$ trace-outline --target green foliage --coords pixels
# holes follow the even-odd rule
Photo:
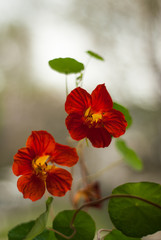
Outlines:
[[[80,72],[83,70],[84,70],[84,66],[83,63],[81,63],[76,60],[72,58],[59,58],[51,60],[49,62],[50,67],[54,70],[60,73],[67,74],[79,73]]]
[[[31,230],[27,235],[25,239],[26,240],[32,240],[32,239],[43,231],[44,231],[45,228],[47,223],[49,211],[51,204],[53,200],[52,196],[51,198],[50,196],[46,202],[46,211],[39,216],[35,221],[35,223]]]
[[[112,221],[116,228],[126,235],[134,238],[141,237],[154,233],[157,231],[161,230],[161,208],[152,205],[152,204],[142,201],[138,199],[125,197],[120,197],[118,198],[114,198],[110,199],[108,207],[109,214]],[[161,207],[161,185],[156,183],[146,182],[142,182],[138,183],[130,183],[124,184],[114,189],[112,193],[113,195],[118,194],[128,194],[139,197],[143,199],[147,200],[159,205]]]
[[[33,240],[57,240],[53,231],[48,230],[44,230],[41,234],[34,238]]]
[[[80,211],[77,215],[75,220],[74,222],[74,226],[76,229],[76,234],[70,239],[73,240],[93,240],[95,233],[95,223],[93,219],[92,219],[90,215],[83,211]],[[75,210],[67,210],[60,212],[55,218],[53,222],[53,228],[58,231],[62,233],[67,236],[69,236],[73,233],[73,229],[70,228],[70,224],[72,219],[75,212]],[[55,234],[57,239],[60,240],[64,240],[65,238],[57,234]]]
[[[142,170],[143,166],[142,162],[141,160],[135,152],[126,145],[125,141],[121,139],[117,139],[115,143],[116,143],[116,146],[118,150],[119,150],[123,157],[123,159],[128,165],[134,169],[139,171]]]
[[[113,108],[117,110],[118,110],[124,114],[125,118],[125,121],[126,119],[128,126],[127,124],[127,129],[131,126],[132,122],[132,118],[128,110],[129,109],[127,109],[123,106],[119,104],[114,102],[113,104]]]
[[[38,235],[43,232],[46,226],[47,221],[50,207],[53,200],[52,196],[51,198],[50,196],[46,202],[46,211],[39,216],[35,221],[31,221],[26,223],[21,224],[17,226],[11,230],[10,230],[8,234],[9,240],[23,240],[21,239],[28,240],[32,240]]]
[[[115,229],[113,230],[109,233],[109,234],[105,236],[104,240],[142,240],[139,238],[133,238],[125,236],[123,233],[116,229]]]
[[[92,51],[89,50],[85,52],[92,57],[102,61],[104,61],[104,58],[99,55],[96,53]]]
[[[15,227],[9,231],[8,235],[8,239],[11,240],[21,240],[25,238],[26,236],[31,230],[35,223],[35,221],[29,221],[31,222],[23,223]]]

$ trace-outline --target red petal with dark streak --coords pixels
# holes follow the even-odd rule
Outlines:
[[[105,84],[101,84],[97,86],[93,91],[91,95],[92,99],[92,108],[91,106],[92,111],[96,113],[99,112],[104,112],[108,111],[113,108],[113,103],[110,95],[107,90],[105,86]]]
[[[79,87],[77,88],[76,88],[72,91],[71,92],[67,97],[65,104],[65,110],[68,114],[73,113],[84,114],[85,110],[88,109],[91,104],[91,95],[85,90]]]
[[[69,132],[72,138],[78,141],[86,137],[87,135],[88,127],[85,125],[84,124],[82,120],[82,116],[76,113],[72,113],[68,115],[66,119],[66,125]]]
[[[54,154],[50,160],[52,162],[54,162],[60,165],[64,166],[71,167],[76,164],[78,160],[78,156],[75,148],[72,148],[68,146],[57,143],[56,144]]]
[[[88,132],[87,139],[88,137],[94,147],[99,148],[103,148],[109,146],[109,145],[111,141],[111,136],[109,132],[104,128],[90,128]]]
[[[124,134],[127,126],[127,123],[124,116],[120,111],[113,109],[104,114],[103,118],[104,126],[107,130],[112,136],[117,138],[118,137]]]
[[[29,137],[26,144],[27,147],[32,148],[37,156],[48,155],[52,155],[54,153],[55,145],[55,141],[52,135],[50,134],[46,131],[40,130],[42,131],[32,131],[32,133]]]
[[[59,168],[55,168],[48,172],[48,175],[46,180],[47,188],[48,192],[54,196],[64,196],[67,191],[71,189],[72,180],[72,176],[71,175],[67,170]]]
[[[39,178],[35,175],[23,175],[18,179],[17,186],[20,192],[22,192],[24,198],[28,198],[32,200],[33,201],[35,201],[41,198],[45,192],[45,186],[44,181],[40,178]]]

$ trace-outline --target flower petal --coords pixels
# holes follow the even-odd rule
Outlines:
[[[127,126],[127,123],[124,116],[120,111],[113,109],[104,114],[103,118],[104,126],[107,130],[112,136],[117,138],[118,137],[124,134]]]
[[[94,147],[101,148],[107,147],[110,144],[111,140],[111,136],[109,132],[104,128],[90,128],[88,132],[87,139],[88,137]]]
[[[40,130],[42,131],[32,131],[32,133],[27,140],[26,146],[33,149],[35,153],[37,156],[46,155],[52,155],[54,151],[55,147],[55,141],[52,135],[50,134],[46,131]]]
[[[46,181],[47,187],[48,192],[54,196],[64,196],[67,191],[71,189],[72,180],[72,176],[71,175],[67,170],[59,168],[56,168],[49,171],[48,174]]]
[[[78,156],[75,148],[72,148],[68,146],[57,143],[56,144],[54,154],[50,160],[52,163],[52,161],[60,165],[64,166],[71,167],[76,164],[78,160]]]
[[[72,138],[78,141],[79,140],[80,140],[86,137],[87,135],[88,128],[87,126],[83,124],[82,117],[82,116],[76,113],[72,113],[68,115],[66,119],[66,126]]]
[[[28,148],[21,148],[21,150],[20,148],[16,154],[15,154],[14,158],[14,162],[12,168],[13,172],[16,176],[32,173],[33,171],[32,165],[32,161],[34,158],[35,157],[34,154],[33,150]]]
[[[112,109],[113,103],[110,95],[107,90],[105,86],[105,84],[101,84],[97,86],[93,91],[91,95],[92,99],[92,104],[91,109],[95,112],[105,112],[109,110],[110,109]]]
[[[44,181],[40,178],[39,178],[35,175],[24,175],[20,177],[17,182],[17,186],[20,192],[22,192],[24,198],[28,198],[32,200],[33,201],[35,201],[41,198],[45,192],[45,185]]]
[[[89,93],[85,90],[79,87],[77,88],[76,88],[72,91],[71,92],[67,97],[65,104],[65,111],[69,114],[74,112],[77,113],[84,114],[85,110],[91,105],[91,97]]]

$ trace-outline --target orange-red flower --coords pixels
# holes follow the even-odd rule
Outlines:
[[[113,109],[113,102],[104,84],[99,84],[94,90],[91,95],[85,90],[80,87],[73,90],[67,97],[65,105],[65,111],[69,114],[66,119],[66,125],[69,132],[72,138],[76,140],[80,140],[84,138],[88,138],[91,142],[93,146],[98,148],[102,147],[106,147],[110,144],[111,140],[111,136],[116,137],[116,138],[124,134],[126,129],[127,123],[124,116],[120,111]]]
[[[57,167],[54,163],[64,166],[71,167],[78,162],[78,156],[75,148],[72,148],[68,146],[56,143],[52,135],[45,131],[33,131],[27,140],[26,147],[22,148],[18,150],[14,157],[14,162],[12,168],[13,172],[16,176],[20,176],[17,182],[17,186],[20,192],[22,192],[24,198],[28,198],[35,201],[41,198],[45,192],[45,189],[47,189],[49,193],[55,196],[64,196],[67,191],[71,189],[72,180],[72,176],[67,170]]]

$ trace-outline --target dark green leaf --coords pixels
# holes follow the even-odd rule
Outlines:
[[[46,211],[39,216],[35,221],[35,223],[30,231],[27,235],[25,239],[26,240],[31,240],[42,232],[43,232],[46,226],[48,218],[49,211],[51,204],[53,200],[52,196],[51,198],[50,196],[46,202]]]
[[[145,236],[149,234],[152,234],[160,230],[161,230],[161,208],[157,207],[145,202],[138,199],[131,198],[125,197],[121,197],[115,198],[110,199],[108,209],[110,217],[115,227],[126,235],[132,237],[137,238]],[[141,182],[139,183],[130,183],[124,184],[114,189],[112,193],[113,195],[120,194],[126,194],[140,197],[144,199],[152,202],[161,206],[161,185],[156,183],[146,182]]]
[[[18,225],[11,230],[9,231],[8,236],[8,240],[21,240],[25,238],[25,237],[30,231],[34,225],[35,223],[35,221],[30,221],[30,222],[19,224],[21,225]]]
[[[80,211],[77,215],[75,221],[74,220],[74,225],[76,229],[76,234],[70,239],[73,240],[93,240],[95,233],[95,223],[91,217],[90,215],[83,211]],[[58,231],[62,233],[67,236],[70,236],[73,232],[74,231],[70,228],[70,224],[73,216],[75,212],[75,210],[67,210],[60,212],[55,218],[53,222],[53,228]],[[60,240],[64,240],[65,238],[59,235],[60,234],[55,234],[57,239]]]
[[[104,240],[142,240],[139,238],[133,238],[125,236],[123,233],[115,229],[113,230],[109,233],[109,234],[105,236]]]
[[[118,150],[119,150],[123,157],[123,159],[128,165],[134,169],[139,171],[142,170],[143,166],[141,159],[139,158],[135,152],[126,145],[125,141],[121,139],[117,139],[115,143],[116,143],[116,146]]]
[[[128,129],[131,125],[132,123],[132,118],[128,110],[129,109],[127,109],[123,106],[119,104],[114,102],[113,104],[113,108],[120,111],[121,112],[122,112],[125,117],[125,121],[126,120],[128,125],[127,126]]]
[[[34,238],[33,240],[57,240],[53,231],[48,230],[44,230],[41,234]]]
[[[82,71],[83,69],[84,71],[84,65],[81,63],[72,58],[59,58],[51,60],[49,62],[50,67],[54,70],[60,73],[67,74],[78,73]]]
[[[104,61],[103,57],[102,57],[96,53],[95,53],[92,51],[89,50],[85,52],[90,55],[90,56],[102,61]]]

